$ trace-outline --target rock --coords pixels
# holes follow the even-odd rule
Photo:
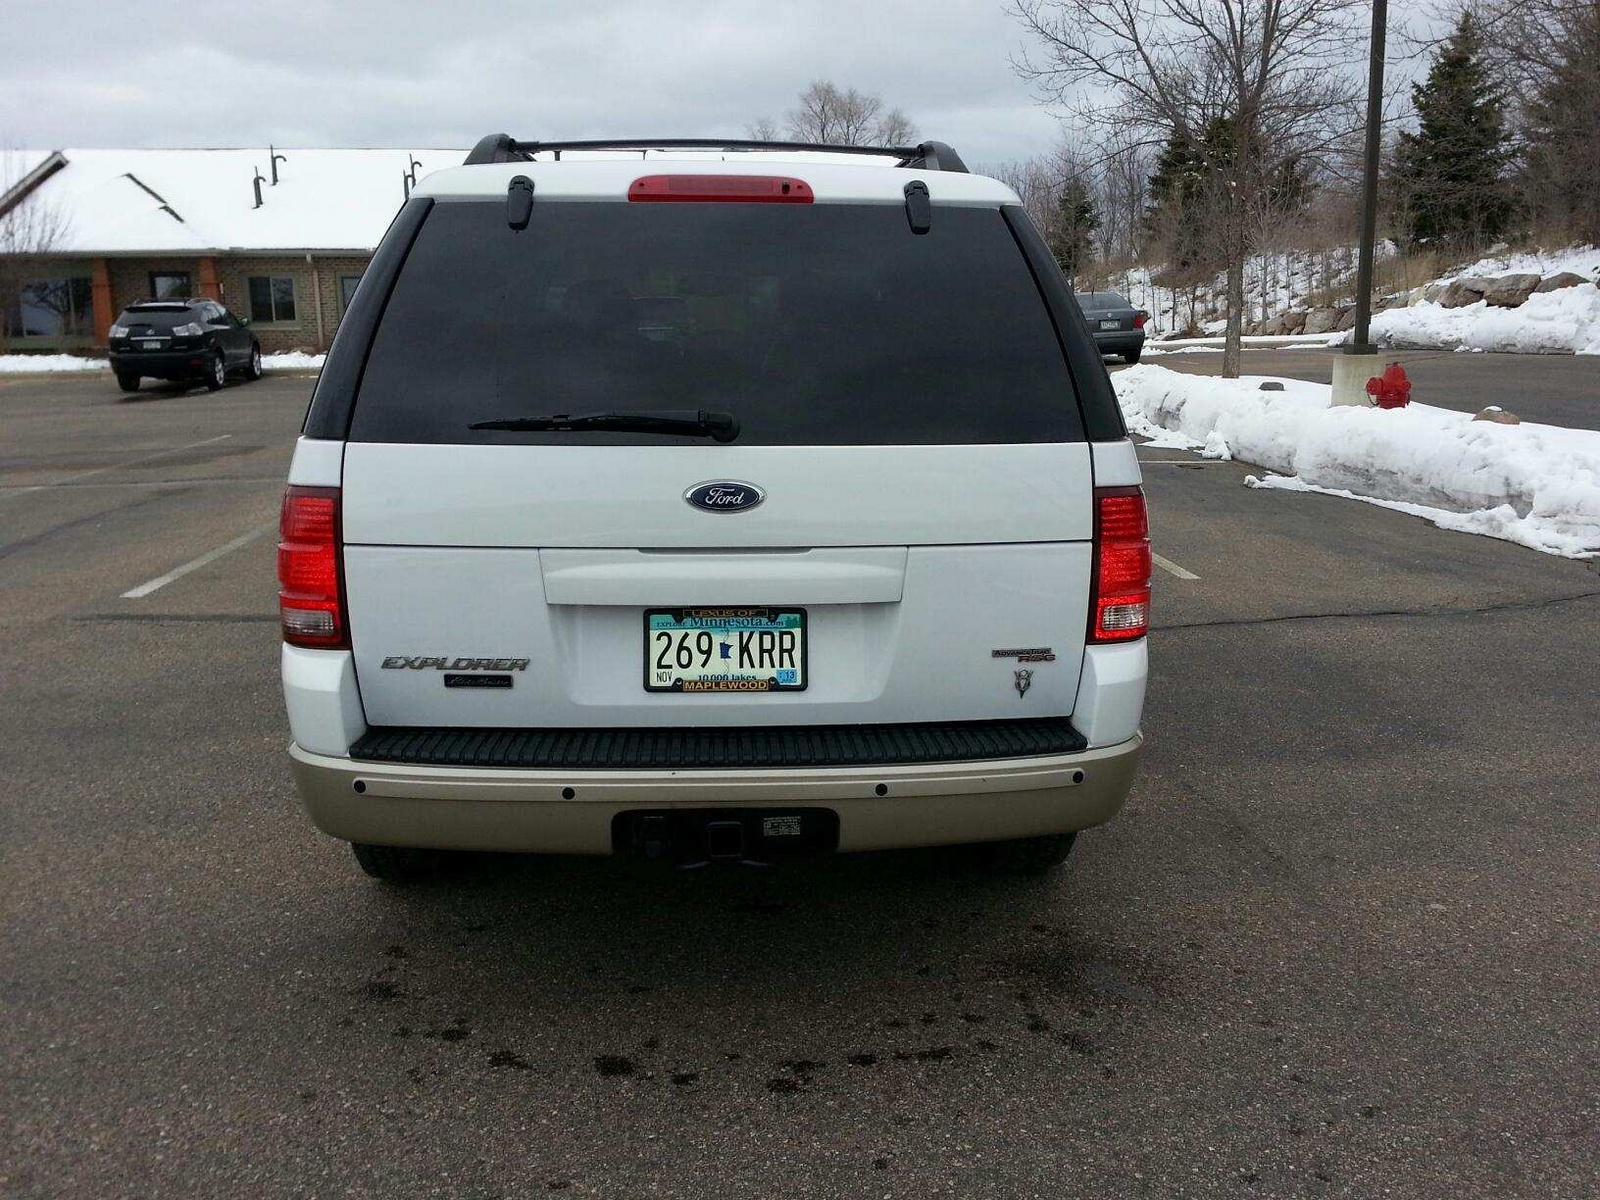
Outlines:
[[[1475,415],[1473,420],[1477,421],[1498,423],[1508,425],[1520,425],[1520,419],[1516,414],[1502,409],[1497,406],[1489,406]]]
[[[1533,290],[1537,293],[1544,293],[1580,285],[1588,282],[1584,277],[1573,272],[1563,271],[1543,279]]]
[[[1284,385],[1281,381],[1273,380],[1267,380],[1259,383],[1259,390],[1281,392],[1285,390]]]
[[[1444,308],[1459,308],[1475,303],[1481,300],[1489,285],[1490,280],[1474,277],[1461,277],[1450,282],[1438,296],[1438,303]]]
[[[1304,334],[1323,334],[1332,332],[1336,329],[1340,315],[1338,308],[1321,307],[1312,310],[1306,317],[1303,330]]]
[[[1489,280],[1482,298],[1491,306],[1513,308],[1520,306],[1541,282],[1540,276],[1534,273],[1513,273]]]
[[[1280,330],[1282,334],[1287,335],[1297,334],[1303,331],[1308,315],[1306,311],[1292,309],[1285,312],[1280,319]]]
[[[1440,282],[1432,282],[1420,289],[1420,301],[1425,302],[1438,302],[1448,286]]]
[[[1346,331],[1354,328],[1356,317],[1355,306],[1341,310],[1338,320],[1335,326],[1336,331]]]

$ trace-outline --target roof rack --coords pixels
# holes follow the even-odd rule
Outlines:
[[[465,166],[531,160],[537,152],[553,152],[558,159],[562,151],[624,150],[685,149],[751,151],[803,151],[897,157],[897,166],[936,171],[967,173],[967,168],[958,154],[947,143],[926,141],[913,146],[884,147],[789,141],[722,139],[716,138],[645,138],[539,142],[535,141],[517,141],[504,133],[489,135],[480,140],[465,160]]]

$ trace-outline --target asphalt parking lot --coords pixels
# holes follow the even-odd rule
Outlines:
[[[0,691],[4,923],[0,1191],[9,1196],[1094,1196],[1593,1197],[1597,1173],[1600,725],[1600,572],[1358,503],[1241,487],[1247,466],[1144,450],[1160,570],[1143,771],[1121,819],[1080,839],[1069,869],[1043,883],[990,877],[947,851],[845,857],[777,872],[663,873],[598,861],[487,858],[460,879],[401,893],[372,884],[301,816],[289,781],[279,694],[271,529],[309,378],[275,376],[215,394],[152,389],[123,404],[109,379],[0,379]]]

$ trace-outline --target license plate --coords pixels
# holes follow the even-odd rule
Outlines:
[[[644,686],[646,691],[683,693],[800,691],[807,686],[806,611],[797,607],[738,607],[651,609],[644,613]]]
[[[162,348],[165,344],[163,340],[155,339],[145,339],[138,342],[139,347],[146,350],[156,350]]]
[[[1116,330],[1120,328],[1120,320],[1116,319],[1103,319],[1099,321],[1099,330]]]

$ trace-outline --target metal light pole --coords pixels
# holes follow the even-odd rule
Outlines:
[[[1381,140],[1382,95],[1386,33],[1387,0],[1373,0],[1364,156],[1364,173],[1356,295],[1356,316],[1351,343],[1334,356],[1332,404],[1369,404],[1364,383],[1371,373],[1369,358],[1378,352],[1370,343],[1371,300],[1376,229]]]

